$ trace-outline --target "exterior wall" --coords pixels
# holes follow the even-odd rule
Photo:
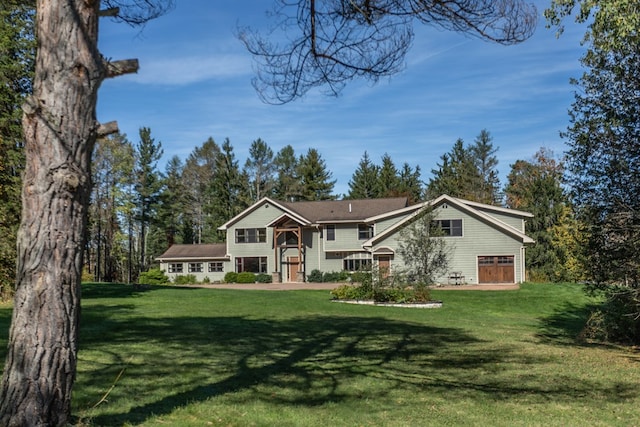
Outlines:
[[[164,261],[160,263],[160,268],[167,276],[173,282],[177,276],[182,276],[191,275],[195,276],[196,280],[200,282],[204,281],[207,278],[210,283],[222,282],[227,271],[232,271],[233,266],[230,261],[212,260],[213,259],[205,260],[192,260],[180,260]],[[223,262],[223,272],[208,272],[208,266],[209,262]],[[189,263],[203,263],[203,272],[194,273],[189,273]],[[170,264],[182,264],[183,268],[183,273],[170,273],[169,268]]]
[[[281,216],[284,212],[270,203],[266,203],[244,217],[227,229],[227,252],[231,257],[230,262],[226,271],[236,271],[236,259],[240,257],[267,257],[267,269],[266,273],[269,274],[275,271],[275,250],[273,247],[273,228],[265,226],[269,223]],[[235,229],[266,228],[266,239],[264,243],[235,243]],[[281,271],[279,267],[277,271]]]
[[[463,227],[463,237],[443,237],[450,246],[451,252],[449,267],[447,273],[437,279],[441,283],[446,284],[449,272],[458,271],[465,277],[465,283],[478,284],[478,256],[514,256],[515,281],[519,281],[522,276],[522,242],[497,230],[491,225],[479,220],[472,216],[449,205],[448,208],[439,207],[435,209],[436,219],[462,219]],[[401,235],[397,232],[376,243],[374,250],[384,246],[392,248],[396,252],[391,261],[391,269],[403,269],[404,261],[397,251],[399,246],[398,241]]]
[[[493,217],[515,228],[524,234],[525,230],[525,220],[521,216],[511,215],[506,212],[503,212],[495,210],[491,210],[476,208],[476,209]]]

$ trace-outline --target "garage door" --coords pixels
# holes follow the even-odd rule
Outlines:
[[[514,256],[480,256],[478,259],[478,272],[479,283],[515,283],[515,271]]]

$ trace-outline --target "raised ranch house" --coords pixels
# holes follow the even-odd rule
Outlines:
[[[471,284],[494,283],[519,283],[525,280],[525,246],[534,242],[524,232],[526,219],[533,217],[530,213],[472,202],[443,195],[434,200],[409,206],[406,198],[300,202],[285,202],[263,198],[218,228],[226,233],[226,244],[174,245],[158,258],[161,268],[172,280],[179,275],[193,274],[200,282],[207,277],[211,282],[222,281],[226,272],[250,272],[271,274],[273,282],[304,282],[306,277],[315,269],[322,272],[353,271],[373,266],[392,272],[405,266],[398,252],[400,232],[422,208],[431,205],[438,223],[451,247],[449,271],[437,280],[441,283]]]

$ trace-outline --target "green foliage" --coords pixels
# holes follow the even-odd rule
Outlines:
[[[441,238],[442,232],[435,222],[436,215],[431,207],[424,207],[411,222],[400,231],[401,238],[399,243],[398,252],[404,260],[406,271],[403,272],[408,283],[414,286],[426,286],[434,284],[437,277],[447,271],[452,248],[450,240]]]
[[[438,168],[432,170],[433,176],[428,185],[427,192],[430,198],[436,197],[443,194],[483,203],[494,204],[500,201],[499,184],[496,168],[498,161],[495,155],[497,148],[493,148],[492,138],[487,130],[482,130],[472,146],[466,146],[461,138],[456,141],[451,151],[441,156],[441,163],[437,164]]]
[[[196,276],[191,274],[186,274],[188,275],[177,275],[172,282],[178,285],[195,284],[197,283],[197,281]]]
[[[158,268],[153,268],[139,274],[138,281],[139,284],[152,285],[158,285],[165,284],[169,282],[169,278],[165,274],[163,271]]]
[[[224,277],[224,282],[227,283],[238,283],[238,273],[234,272],[227,272]]]
[[[256,282],[256,276],[254,273],[250,272],[242,272],[237,274],[237,283],[245,284],[254,283]]]
[[[344,284],[330,291],[330,293],[334,299],[341,300],[364,300],[370,298],[370,293],[364,291],[362,286],[357,286]]]
[[[428,287],[419,284],[409,285],[406,281],[406,277],[402,275],[388,276],[387,272],[383,273],[374,268],[370,270],[354,273],[353,281],[359,283],[355,285],[343,285],[331,291],[331,293],[334,299],[348,300],[371,300],[375,302],[411,303],[426,302],[431,301],[430,291]]]
[[[349,272],[345,271],[342,271],[338,272],[324,272],[322,282],[328,283],[335,282],[343,282],[348,280],[350,276],[349,277]]]
[[[300,196],[299,200],[305,201],[328,200],[336,198],[332,194],[336,180],[332,180],[332,173],[328,169],[326,163],[317,150],[310,147],[305,156],[300,156],[297,165],[297,175],[300,181]]]
[[[268,274],[265,273],[255,274],[255,282],[260,283],[271,283],[272,281],[272,276]]]
[[[605,301],[596,309],[592,312],[584,332],[584,337],[600,341],[630,344],[640,344],[640,289],[611,285],[606,287],[597,287],[591,292],[604,295]]]
[[[319,283],[323,281],[323,274],[320,270],[316,269],[315,269],[311,271],[311,272],[307,277],[307,281],[310,282],[315,283]]]

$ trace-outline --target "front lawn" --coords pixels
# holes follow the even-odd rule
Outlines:
[[[78,375],[73,403],[78,425],[214,426],[472,426],[588,426],[635,425],[640,419],[640,355],[630,349],[581,343],[576,340],[591,302],[577,285],[523,285],[520,291],[432,291],[433,298],[445,302],[442,309],[430,310],[365,306],[331,303],[329,291],[263,291],[161,287],[139,290],[123,285],[84,284]],[[11,308],[0,307],[0,356],[4,359]]]

